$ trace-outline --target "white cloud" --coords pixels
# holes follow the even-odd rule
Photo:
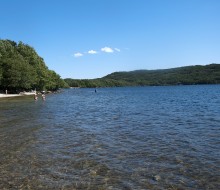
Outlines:
[[[103,47],[105,48],[101,48],[101,51],[108,53],[113,53],[114,51],[112,48],[108,47]]]
[[[93,50],[89,50],[88,53],[91,54],[97,54],[97,51]]]
[[[79,57],[83,56],[83,54],[78,52],[79,53],[75,53],[74,56],[75,57]]]
[[[113,48],[118,52],[122,51],[118,48]]]
[[[95,50],[92,49],[86,52],[81,52],[83,53],[78,52],[74,53],[74,55],[73,56],[77,58],[81,57],[88,54],[98,54],[99,52]],[[100,51],[107,53],[113,53],[117,51],[117,52],[121,52],[121,49],[117,48],[104,47],[100,49],[102,50]]]

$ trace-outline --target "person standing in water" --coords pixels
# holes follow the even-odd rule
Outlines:
[[[34,99],[36,102],[38,99],[38,97],[36,93],[35,92]]]
[[[42,100],[45,101],[46,99],[46,97],[44,93],[42,95]]]

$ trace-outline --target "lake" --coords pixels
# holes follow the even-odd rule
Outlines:
[[[46,96],[46,101],[42,101],[39,96],[38,101],[34,101],[32,97],[25,97],[0,99],[0,189],[104,189],[138,189],[196,189],[220,189],[220,85],[196,85],[194,86],[135,87],[113,88],[98,88],[96,94],[94,89],[67,89],[58,94],[51,94]]]

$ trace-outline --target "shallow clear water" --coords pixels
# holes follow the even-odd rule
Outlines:
[[[220,185],[220,85],[208,85],[206,86],[180,86],[158,87],[110,88],[99,88],[95,94],[94,89],[73,89],[65,90],[59,94],[48,95],[45,102],[40,99],[36,102],[31,97],[21,98],[0,99],[0,189],[219,189]]]

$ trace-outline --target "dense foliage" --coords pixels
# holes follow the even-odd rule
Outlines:
[[[220,64],[209,64],[211,65],[201,66],[200,65],[194,66],[190,66],[170,69],[158,70],[142,70],[127,72],[116,72],[99,79],[85,80],[65,79],[69,86],[76,87],[102,87],[125,86],[155,86],[162,85],[181,85],[204,84],[220,84]]]
[[[0,90],[6,90],[15,92],[16,91],[31,90],[35,89],[40,90],[55,90],[66,85],[65,81],[60,78],[60,76],[53,71],[48,69],[48,68],[45,64],[43,59],[39,56],[33,48],[21,42],[17,43],[13,41],[9,40],[0,40]]]
[[[68,79],[64,79],[67,84],[71,87],[79,87],[86,88],[103,87],[116,87],[125,86],[129,86],[129,83],[127,83],[124,81],[117,80],[111,79],[103,79],[105,78],[97,79],[85,79],[81,80],[77,79],[73,79],[67,78]]]

